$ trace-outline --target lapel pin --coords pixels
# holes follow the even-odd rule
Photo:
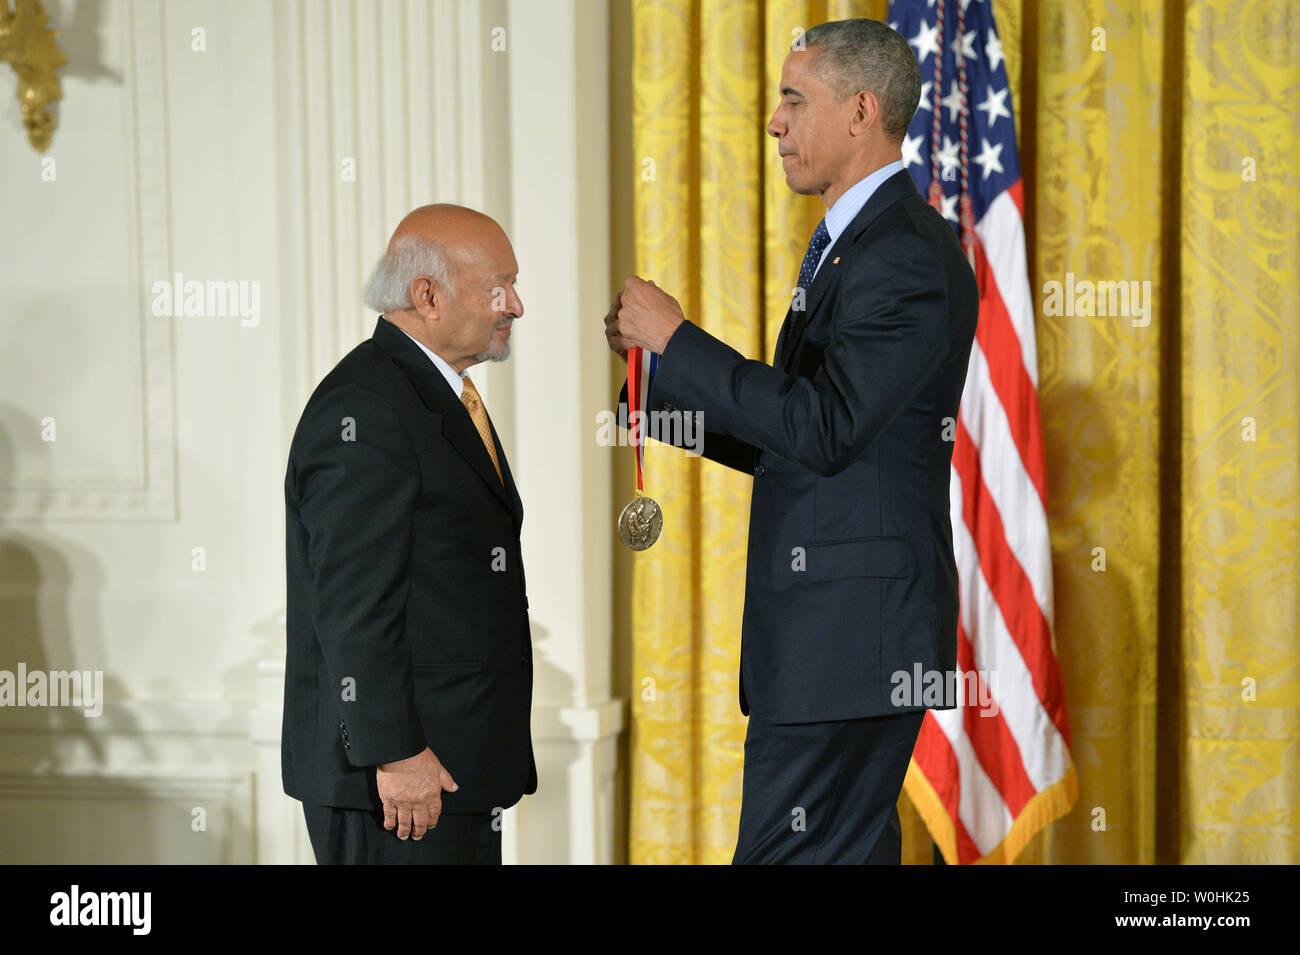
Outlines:
[[[838,264],[840,260],[840,256],[836,256],[833,260],[832,264]]]

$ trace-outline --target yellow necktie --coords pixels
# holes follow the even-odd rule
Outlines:
[[[468,374],[462,376],[463,385],[461,400],[468,412],[481,438],[497,472],[499,478],[504,485],[504,480],[496,452],[488,417],[481,398]]]

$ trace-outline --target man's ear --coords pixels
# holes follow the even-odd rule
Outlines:
[[[438,290],[432,281],[426,276],[421,275],[416,277],[409,286],[409,291],[414,310],[422,316],[428,318],[432,312],[435,317],[440,305],[437,298]]]
[[[879,100],[873,92],[864,90],[858,92],[856,96],[856,109],[851,122],[851,131],[855,134],[861,134],[865,132],[874,124],[878,126],[880,122],[880,107]]]

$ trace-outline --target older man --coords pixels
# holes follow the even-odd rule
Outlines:
[[[365,290],[366,303],[381,314],[372,338],[356,347],[324,378],[308,402],[293,439],[286,478],[288,635],[282,759],[284,791],[302,801],[313,848],[320,863],[500,863],[500,814],[537,786],[529,727],[532,657],[520,539],[522,507],[506,457],[467,369],[480,362],[507,358],[512,322],[524,313],[514,285],[518,268],[508,237],[491,218],[459,206],[431,205],[414,210],[401,221]]]
[[[685,319],[675,298],[634,276],[605,320],[610,347],[618,353],[635,344],[661,354],[649,409],[703,412],[704,455],[753,475],[740,678],[741,709],[749,714],[736,862],[899,862],[902,840],[895,806],[926,707],[949,708],[953,701],[894,695],[900,673],[938,680],[956,667],[957,587],[948,498],[952,446],[944,437],[958,410],[979,308],[976,283],[952,229],[919,195],[901,160],[900,145],[918,103],[921,83],[916,59],[900,34],[874,20],[847,20],[814,26],[783,63],[779,104],[769,122],[791,191],[818,197],[828,210],[809,243],[772,365],[746,358]]]

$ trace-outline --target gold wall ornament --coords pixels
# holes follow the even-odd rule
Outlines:
[[[55,125],[54,115],[46,108],[54,101],[62,98],[61,86],[55,71],[67,62],[66,56],[57,45],[55,32],[46,26],[48,16],[39,0],[12,0],[0,0],[0,62],[10,63],[18,75],[18,96],[29,141],[35,149],[43,153],[50,145]]]

